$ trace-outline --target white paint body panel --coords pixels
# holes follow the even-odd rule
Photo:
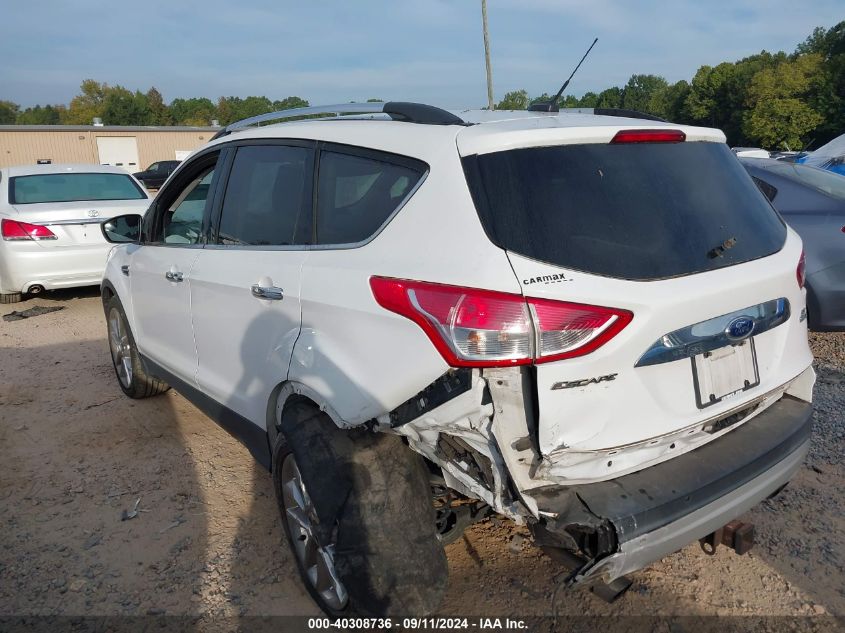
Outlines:
[[[273,389],[287,379],[291,354],[300,330],[301,310],[299,295],[301,270],[306,253],[301,250],[280,250],[274,251],[233,249],[224,247],[200,249],[190,275],[190,305],[198,358],[197,384],[202,391],[242,416],[264,428],[268,400]],[[278,301],[256,298],[251,294],[251,285],[261,283],[263,277],[265,282],[283,289],[284,298]]]
[[[197,353],[191,319],[190,300],[190,277],[193,266],[199,254],[199,249],[168,246],[143,246],[136,248],[128,260],[129,264],[133,317],[131,321],[139,351],[192,386],[196,386]],[[165,276],[168,271],[182,273],[183,282],[168,281]],[[116,263],[110,262],[106,275],[112,281],[116,275],[108,275]],[[129,307],[124,303],[124,309],[128,311]]]
[[[634,313],[634,320],[613,339],[590,355],[537,365],[538,392],[540,399],[540,443],[544,454],[565,446],[583,450],[607,450],[669,433],[699,421],[725,412],[745,400],[750,400],[792,380],[813,361],[807,343],[807,321],[798,321],[806,299],[796,283],[795,270],[801,251],[801,240],[790,228],[784,249],[772,256],[710,272],[666,280],[642,282],[613,279],[555,267],[513,254],[508,255],[518,276],[523,279],[564,271],[570,283],[525,285],[525,295],[627,309]],[[634,368],[641,355],[657,340],[676,329],[780,297],[788,298],[793,312],[788,322],[755,338],[761,385],[701,411],[696,407],[690,359]],[[573,389],[551,390],[553,383],[606,375],[617,373],[615,380]]]

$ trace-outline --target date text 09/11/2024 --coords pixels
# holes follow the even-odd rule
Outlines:
[[[404,618],[400,621],[389,618],[308,618],[308,630],[328,629],[367,630],[381,631],[394,629],[399,630],[490,630],[527,630],[527,624],[524,620],[507,618],[460,618],[423,617],[419,618]]]

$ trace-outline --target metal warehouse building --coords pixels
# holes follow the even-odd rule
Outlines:
[[[81,163],[106,164],[122,167],[131,173],[143,170],[151,163],[162,160],[183,159],[187,154],[208,142],[219,129],[214,127],[148,127],[41,125],[25,126],[3,125],[0,129],[0,167],[46,163]]]

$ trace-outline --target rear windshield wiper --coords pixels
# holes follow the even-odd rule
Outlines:
[[[737,239],[735,237],[731,237],[723,242],[719,245],[709,251],[707,255],[710,259],[714,259],[721,256],[724,252],[733,247],[737,243]]]

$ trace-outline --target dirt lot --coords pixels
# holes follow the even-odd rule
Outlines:
[[[0,614],[70,614],[74,615],[191,614],[206,618],[237,615],[318,614],[301,586],[283,538],[269,476],[252,462],[246,450],[175,392],[145,401],[132,401],[122,396],[113,374],[96,289],[53,295],[0,309],[1,314],[35,305],[62,306],[64,310],[0,326]],[[559,568],[530,544],[525,531],[493,518],[472,527],[463,539],[449,546],[450,588],[442,608],[444,614],[510,615],[569,614],[683,614],[788,615],[845,614],[845,477],[841,459],[845,445],[845,334],[827,334],[812,337],[819,375],[816,391],[817,417],[813,449],[804,467],[781,496],[760,505],[745,518],[757,526],[758,545],[742,558],[722,548],[711,558],[695,544],[634,575],[632,591],[611,606],[585,592],[555,591]],[[132,520],[121,521],[122,510],[132,508],[138,498],[140,514]]]

